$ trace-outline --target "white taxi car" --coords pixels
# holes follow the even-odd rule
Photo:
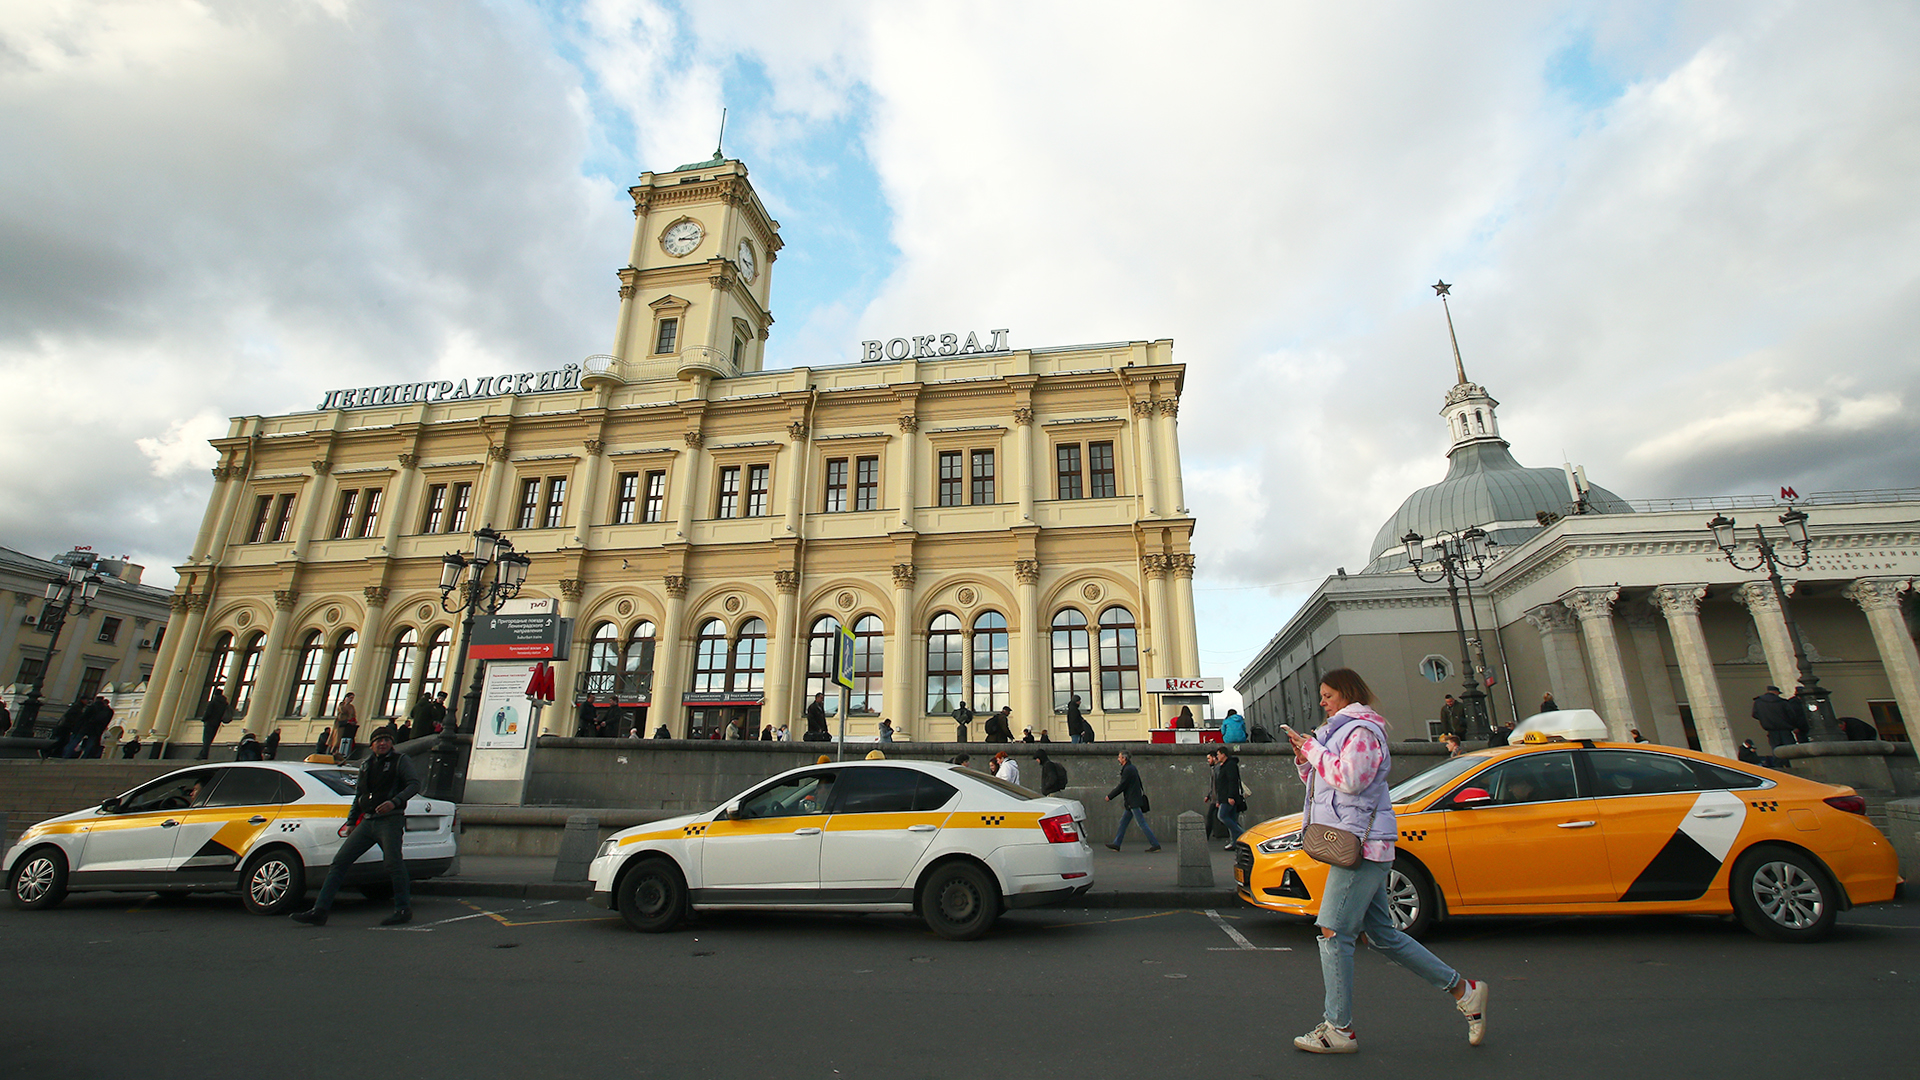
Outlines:
[[[95,806],[35,824],[5,854],[4,873],[15,907],[31,910],[54,907],[71,891],[240,892],[248,910],[263,915],[285,914],[301,903],[308,887],[318,885],[343,839],[338,834],[352,803],[358,770],[333,764],[285,762],[237,762],[201,765],[173,772]],[[446,873],[457,852],[454,803],[416,797],[408,802],[404,852],[410,873],[417,880]],[[377,846],[357,861],[347,884],[382,898],[390,888]]]
[[[1043,796],[986,774],[946,763],[881,760],[812,765],[780,774],[709,811],[669,819],[617,832],[603,843],[591,867],[593,905],[616,909],[634,929],[656,933],[676,927],[690,910],[754,909],[918,913],[934,932],[961,941],[984,935],[1005,907],[1029,907],[1061,902],[1085,892],[1093,883],[1091,847],[1084,838],[1085,809],[1077,801]]]

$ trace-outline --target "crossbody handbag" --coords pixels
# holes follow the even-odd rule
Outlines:
[[[1302,848],[1313,859],[1331,865],[1349,868],[1356,866],[1361,860],[1365,834],[1359,835],[1334,825],[1315,825],[1310,821],[1315,773],[1309,772],[1306,807],[1303,813]],[[1379,810],[1376,806],[1366,825],[1365,833],[1369,833]]]

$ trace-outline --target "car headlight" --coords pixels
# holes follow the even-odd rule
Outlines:
[[[595,858],[603,858],[615,854],[618,848],[618,840],[615,838],[610,838],[601,844]]]
[[[1267,855],[1302,850],[1302,832],[1298,830],[1263,841],[1259,845],[1259,850]]]

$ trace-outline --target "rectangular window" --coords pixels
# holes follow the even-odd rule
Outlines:
[[[639,472],[618,473],[616,488],[616,500],[613,517],[613,524],[628,524],[634,521],[638,498]]]
[[[1063,444],[1056,447],[1057,499],[1082,499],[1081,453],[1079,444]]]
[[[1114,498],[1117,494],[1113,442],[1107,441],[1088,443],[1089,498]]]
[[[272,542],[278,543],[287,541],[291,527],[294,496],[290,494],[284,494],[279,497],[275,523],[272,534]]]
[[[879,465],[877,456],[864,456],[857,459],[856,466],[856,493],[854,509],[865,511],[878,510]]]
[[[678,318],[664,318],[659,321],[656,338],[655,353],[660,354],[672,353],[676,349]]]
[[[544,517],[542,528],[558,528],[562,526],[564,517],[564,503],[567,481],[565,477],[555,477],[547,479]]]
[[[341,491],[339,509],[332,535],[333,539],[344,539],[351,535],[352,526],[354,522],[359,493],[357,488]]]
[[[516,519],[518,529],[532,529],[538,519],[539,499],[541,483],[541,478],[527,478],[522,480],[519,504]]]
[[[971,503],[975,505],[991,504],[995,501],[994,482],[994,452],[990,450],[976,450],[971,452]]]
[[[45,658],[33,656],[23,656],[14,681],[18,685],[29,686],[38,679],[45,667]]]
[[[649,523],[657,523],[664,520],[664,495],[666,479],[666,471],[649,471],[646,476],[646,495],[644,520]]]
[[[833,514],[847,510],[848,458],[834,458],[826,461],[826,484],[823,511]]]
[[[769,509],[770,465],[751,465],[748,470],[748,500],[746,516],[751,517],[767,516]]]
[[[962,454],[958,451],[940,451],[938,463],[938,506],[962,506]]]
[[[78,696],[83,699],[90,699],[98,694],[99,689],[105,681],[106,671],[105,667],[86,667],[84,671],[79,690]]]
[[[445,516],[445,511],[448,488],[447,484],[436,484],[429,487],[425,501],[425,511],[420,532],[429,534],[440,532]]]
[[[248,532],[249,543],[262,543],[267,539],[273,501],[273,495],[258,496],[251,526]]]
[[[745,345],[745,340],[737,336],[733,342],[733,347],[731,359],[735,370],[738,371],[743,360]]]
[[[717,518],[731,518],[737,516],[739,499],[740,468],[736,466],[723,467],[720,472],[716,513]]]
[[[97,641],[110,644],[115,642],[122,623],[121,619],[113,617],[103,617],[97,638]]]
[[[467,532],[468,517],[471,503],[472,483],[461,483],[454,485],[451,511],[447,526],[447,532]]]
[[[364,494],[356,537],[365,538],[373,536],[377,528],[379,510],[384,489],[368,489]]]

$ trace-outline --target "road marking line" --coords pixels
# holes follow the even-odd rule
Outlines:
[[[1207,909],[1205,913],[1213,923],[1235,942],[1234,948],[1220,947],[1209,947],[1208,951],[1294,951],[1289,947],[1264,947],[1256,946],[1237,929],[1226,922],[1217,910]]]

